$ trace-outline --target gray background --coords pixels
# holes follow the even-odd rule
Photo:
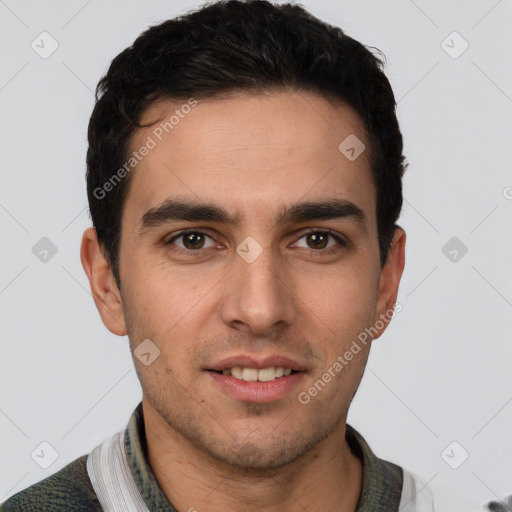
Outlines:
[[[364,435],[376,453],[413,471],[433,488],[438,511],[480,511],[484,502],[512,493],[512,384],[511,375],[512,241],[512,174],[510,153],[512,129],[512,1],[506,0],[422,1],[418,0],[364,1],[305,0],[304,5],[321,18],[339,26],[362,43],[380,48],[388,58],[387,73],[395,92],[409,167],[404,183],[406,201],[400,223],[408,233],[407,262],[398,300],[404,306],[382,338],[375,343],[367,369],[348,421]],[[0,300],[1,335],[0,382],[0,501],[56,471],[124,427],[141,394],[126,340],[110,334],[99,320],[78,255],[82,231],[89,226],[84,175],[87,125],[93,104],[93,89],[113,58],[147,26],[199,5],[194,1],[30,1],[0,0],[0,173],[0,225],[1,233]],[[30,46],[33,41],[39,52],[51,50],[52,38],[39,35],[46,30],[59,46],[46,60]],[[43,255],[47,237],[58,250]],[[59,455],[51,466],[53,450],[40,442],[48,442]]]

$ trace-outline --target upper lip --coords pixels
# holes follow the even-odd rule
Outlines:
[[[221,371],[225,369],[230,369],[234,367],[250,368],[263,369],[273,367],[278,367],[289,368],[295,371],[305,371],[306,369],[305,365],[300,363],[293,359],[286,356],[279,355],[257,356],[253,354],[239,354],[226,357],[211,365],[205,368],[207,370]]]

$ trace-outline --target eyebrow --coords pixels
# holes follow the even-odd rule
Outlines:
[[[212,203],[204,203],[188,200],[168,199],[159,205],[148,210],[142,217],[140,223],[139,234],[145,231],[175,220],[198,222],[202,221],[215,222],[228,225],[236,225],[240,223],[242,217],[238,214],[232,215],[223,208]],[[363,230],[367,232],[367,218],[363,210],[353,203],[344,199],[330,199],[323,201],[295,203],[282,207],[273,219],[276,224],[295,223],[312,220],[349,219],[356,222]]]

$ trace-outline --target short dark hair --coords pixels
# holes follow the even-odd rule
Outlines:
[[[119,255],[122,210],[131,182],[129,173],[106,193],[103,187],[129,158],[131,140],[137,128],[141,128],[141,117],[146,108],[158,99],[184,100],[192,98],[206,99],[237,91],[295,90],[316,92],[324,97],[347,104],[357,112],[363,121],[370,148],[372,174],[377,193],[376,209],[381,265],[385,263],[402,205],[402,177],[407,165],[403,153],[403,142],[396,115],[396,104],[390,84],[384,73],[385,56],[377,49],[365,46],[344,33],[342,29],[330,25],[314,17],[301,6],[292,4],[276,5],[264,0],[222,0],[208,4],[197,10],[148,28],[126,49],[114,58],[105,76],[101,78],[96,89],[96,103],[89,122],[86,178],[90,214],[100,244],[120,288]]]

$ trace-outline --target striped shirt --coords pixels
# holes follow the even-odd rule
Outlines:
[[[150,511],[177,512],[159,486],[148,462],[142,402],[133,412],[125,430],[116,434],[89,454],[80,457],[49,477],[12,496],[0,506],[0,512],[82,512],[107,511],[146,512]],[[346,439],[353,453],[359,457],[363,464],[362,488],[356,512],[433,512],[431,491],[411,474],[396,464],[377,458],[362,436],[347,423],[346,428]]]

